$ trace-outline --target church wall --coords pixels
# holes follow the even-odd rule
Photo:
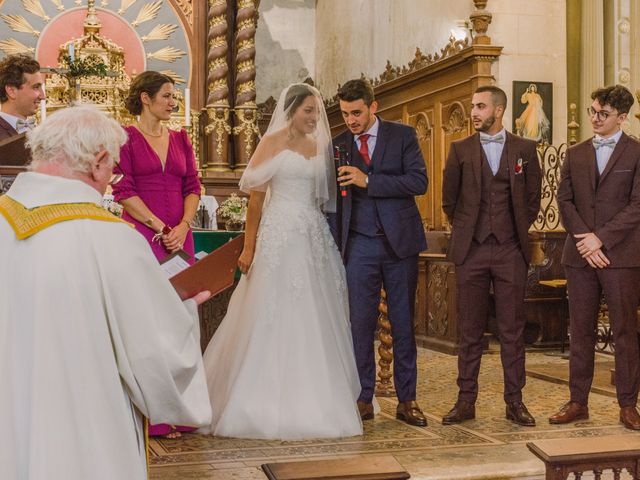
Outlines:
[[[505,124],[510,131],[512,128],[512,81],[536,81],[553,83],[553,144],[557,145],[566,142],[567,112],[566,21],[565,1],[551,0],[490,0],[487,7],[494,17],[488,31],[492,44],[504,46],[502,54],[493,69],[497,85],[505,90],[510,100],[509,106],[505,114]]]
[[[474,6],[472,0],[352,0],[321,0],[317,2],[316,27],[316,83],[323,95],[334,96],[337,90],[337,86],[352,78],[360,77],[361,73],[370,78],[377,77],[384,71],[387,60],[394,66],[405,65],[413,59],[417,46],[426,54],[435,53],[447,44],[452,30],[460,36],[463,32],[456,21],[467,19]]]
[[[322,0],[317,3],[316,22],[316,84],[325,96],[334,96],[338,84],[362,74],[373,79],[384,71],[387,60],[394,66],[406,65],[413,59],[416,47],[426,54],[436,53],[446,44],[451,33],[461,34],[460,20],[468,19],[474,8],[472,1],[429,0],[349,0]],[[566,9],[564,0],[488,0],[487,9],[494,16],[488,32],[493,44],[503,46],[503,52],[493,70],[497,85],[506,91],[510,101],[505,117],[505,125],[512,130],[512,98],[513,81],[553,82],[553,144],[566,142],[567,109],[566,36]]]
[[[277,100],[282,89],[293,82],[301,82],[309,77],[314,77],[315,67],[315,58],[316,0],[261,0],[259,8],[259,17],[256,35],[256,103],[262,103],[271,96]]]

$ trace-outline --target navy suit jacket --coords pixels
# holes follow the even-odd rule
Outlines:
[[[424,230],[419,211],[415,202],[414,196],[423,194],[427,191],[428,181],[424,160],[418,144],[417,136],[414,128],[400,123],[385,121],[378,118],[380,123],[376,143],[371,160],[372,164],[367,193],[375,202],[384,233],[390,245],[398,257],[405,258],[419,253],[427,248]],[[332,232],[344,259],[349,235],[352,203],[351,192],[345,197],[338,196],[338,201],[342,200],[342,238],[337,238],[336,220],[335,215],[329,215],[329,221]],[[351,158],[355,158],[357,147],[353,134],[347,130],[333,140],[334,146],[343,145],[351,154]],[[348,189],[359,188],[352,184]]]

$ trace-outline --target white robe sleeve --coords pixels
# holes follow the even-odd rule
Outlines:
[[[113,227],[101,243],[102,251],[96,252],[100,275],[104,284],[104,306],[119,372],[125,387],[137,408],[153,423],[163,423],[196,427],[211,424],[211,407],[205,378],[199,339],[200,335],[195,302],[189,301],[192,312],[190,313],[164,275],[144,238],[128,226],[123,225],[115,235]]]

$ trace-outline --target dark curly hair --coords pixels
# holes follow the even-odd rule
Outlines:
[[[309,85],[302,83],[291,85],[285,96],[284,105],[284,109],[286,112],[288,108],[287,118],[290,119],[293,115],[299,106],[303,103],[305,99],[313,94],[313,92],[309,86]]]
[[[133,115],[140,115],[142,112],[142,104],[141,97],[142,93],[147,93],[152,99],[166,83],[176,84],[171,77],[155,71],[145,71],[135,77],[131,83],[128,95],[124,102],[127,110]]]
[[[601,106],[608,105],[617,110],[620,114],[629,112],[634,102],[634,98],[632,93],[628,89],[621,85],[616,85],[597,89],[591,93],[591,100],[597,100]]]
[[[338,96],[339,100],[350,102],[356,101],[362,99],[367,106],[370,106],[375,99],[373,88],[368,80],[364,79],[354,79],[347,82],[338,89]]]
[[[9,55],[0,62],[0,103],[5,103],[8,99],[6,88],[8,86],[19,88],[26,82],[24,75],[25,73],[34,74],[40,71],[40,64],[33,58],[25,54]]]

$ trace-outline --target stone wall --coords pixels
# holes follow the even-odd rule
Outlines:
[[[315,75],[316,11],[316,0],[261,0],[259,8],[259,17],[256,35],[256,67],[257,103],[262,103],[271,96],[277,100],[282,89],[291,83],[300,82]]]

